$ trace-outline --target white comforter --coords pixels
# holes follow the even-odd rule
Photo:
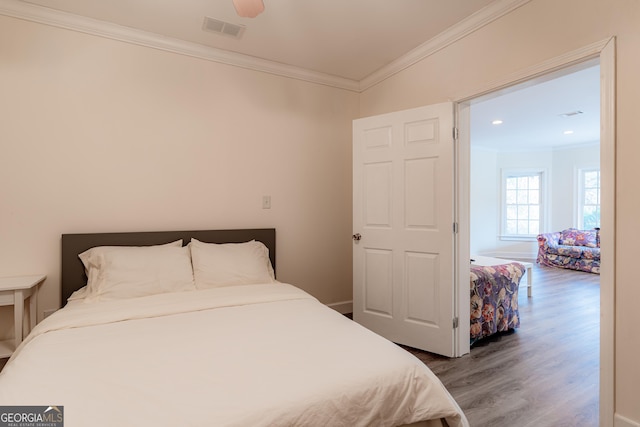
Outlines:
[[[445,418],[451,427],[469,425],[458,406],[433,373],[412,355],[326,307],[303,291],[285,283],[228,287],[95,303],[76,302],[57,312],[36,327],[14,355],[0,375],[0,405],[64,405],[65,427],[126,426],[393,426],[431,419]]]

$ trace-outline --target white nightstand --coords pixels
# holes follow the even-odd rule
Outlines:
[[[23,340],[24,301],[28,298],[30,299],[29,304],[30,319],[28,332],[36,325],[36,316],[38,285],[46,279],[46,275],[34,275],[32,276],[0,277],[0,306],[14,305],[14,311],[15,343],[10,340],[4,341],[0,341],[0,358],[9,357],[17,347]]]

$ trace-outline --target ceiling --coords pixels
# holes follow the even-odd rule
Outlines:
[[[570,72],[563,71],[560,76],[550,76],[537,82],[523,84],[510,89],[505,93],[472,103],[471,108],[471,144],[476,147],[501,151],[545,150],[600,143],[600,70],[597,64],[588,67],[580,66]],[[501,120],[502,124],[491,124],[495,120]]]
[[[266,10],[255,18],[242,18],[237,15],[231,0],[0,0],[0,14],[17,17],[207,59],[357,91],[362,91],[405,67],[524,4],[530,0],[264,0]],[[473,101],[471,110],[472,144],[495,150],[526,150],[597,142],[599,138],[599,69],[592,67],[556,79],[503,91],[502,96]],[[202,30],[205,16],[244,27],[241,37],[235,38]],[[562,118],[560,114],[579,110],[584,114]],[[494,119],[504,120],[502,126],[490,125]],[[564,130],[574,130],[572,135],[563,135]]]
[[[29,3],[203,45],[344,78],[359,81],[386,65],[492,3],[505,3],[497,0],[264,0],[266,10],[255,18],[242,18],[237,15],[231,0],[28,0]],[[240,39],[202,31],[205,16],[246,27]]]

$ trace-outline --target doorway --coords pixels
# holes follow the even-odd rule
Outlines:
[[[456,287],[459,296],[457,310],[460,318],[469,318],[468,290],[469,264],[470,250],[470,173],[471,155],[470,144],[471,102],[484,96],[505,93],[515,86],[522,83],[531,85],[548,79],[556,73],[566,73],[573,66],[584,66],[589,61],[598,61],[600,68],[600,159],[602,196],[601,201],[601,242],[602,260],[600,279],[600,311],[601,315],[600,330],[600,426],[613,426],[614,364],[614,303],[615,271],[614,267],[615,253],[615,39],[611,38],[556,58],[522,71],[503,80],[491,84],[483,90],[479,90],[469,96],[459,98],[457,105],[457,125],[460,137],[456,155],[456,186],[457,196],[456,219],[459,223],[459,231],[456,244]],[[461,331],[457,345],[462,355],[469,351],[468,335]]]

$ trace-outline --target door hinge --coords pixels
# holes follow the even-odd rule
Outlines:
[[[453,129],[453,138],[454,140],[458,140],[458,129],[459,128],[455,127]]]
[[[453,320],[453,329],[454,329],[458,328],[459,324],[459,319],[458,317],[454,317]]]
[[[456,234],[458,233],[458,224],[459,223],[455,222],[453,224],[453,233]]]

